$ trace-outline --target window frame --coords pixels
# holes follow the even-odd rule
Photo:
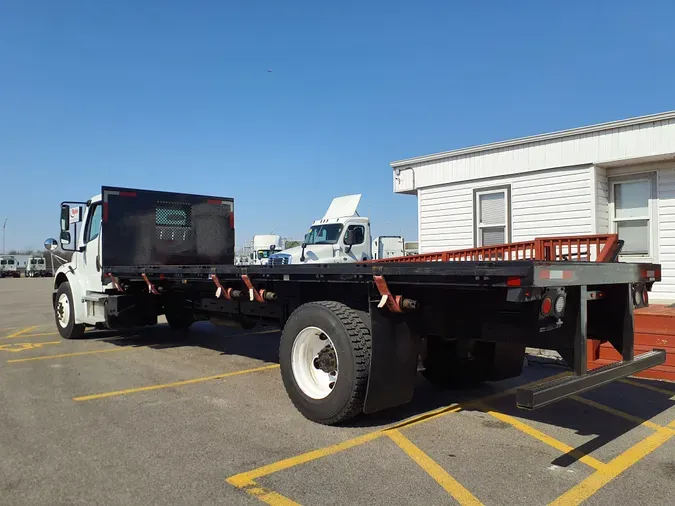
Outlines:
[[[648,250],[647,254],[637,253],[632,253],[620,254],[619,260],[637,260],[651,262],[656,262],[658,259],[657,229],[655,227],[658,223],[658,214],[657,189],[656,172],[650,171],[617,176],[608,176],[609,195],[608,202],[609,226],[610,233],[618,234],[616,223],[648,220]],[[645,217],[633,218],[616,218],[615,188],[617,185],[636,182],[648,182],[650,189],[647,213]]]
[[[473,229],[473,243],[474,247],[483,247],[481,231],[486,228],[491,228],[504,227],[504,243],[511,243],[512,228],[511,209],[511,184],[480,188],[473,189],[473,220],[474,224]],[[500,193],[504,195],[505,217],[505,223],[498,225],[489,225],[480,223],[480,197],[484,195],[493,194]]]
[[[83,237],[83,244],[87,244],[95,240],[99,237],[101,230],[100,226],[98,232],[95,236],[90,238],[88,237],[91,229],[91,225],[93,221],[94,217],[96,213],[99,208],[101,209],[101,222],[102,220],[102,207],[103,207],[101,202],[97,202],[92,204],[87,215],[87,221],[84,232]]]
[[[352,230],[352,231],[359,228],[362,230],[362,239],[359,243],[355,243],[350,246],[356,246],[364,244],[366,239],[365,230],[365,226],[362,224],[357,223],[355,224],[348,224],[345,230]],[[347,235],[345,234],[344,233],[342,241],[344,245],[344,237]]]

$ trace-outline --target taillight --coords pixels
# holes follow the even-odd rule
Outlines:
[[[229,217],[229,225],[231,229],[234,229],[234,212],[230,212]]]
[[[642,297],[644,305],[647,306],[649,303],[649,299],[648,292],[646,288],[644,288],[642,293]]]
[[[549,315],[551,311],[553,306],[553,302],[549,296],[546,296],[543,300],[541,306],[541,314],[545,316]]]
[[[553,307],[553,309],[556,315],[560,317],[563,313],[566,305],[566,299],[564,294],[559,294],[556,298]]]

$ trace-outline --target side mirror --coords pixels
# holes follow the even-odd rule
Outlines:
[[[68,231],[70,227],[70,206],[65,204],[61,204],[61,231]]]
[[[44,246],[47,251],[54,251],[58,248],[58,244],[56,240],[52,238],[50,238],[46,240],[45,239]]]
[[[352,246],[355,242],[355,235],[351,229],[347,229],[345,232],[344,239],[344,244],[348,246]]]
[[[274,245],[270,245],[269,249],[272,251],[275,251],[276,250],[276,246]]]
[[[60,240],[63,245],[67,245],[71,243],[71,235],[69,231],[63,230],[60,235]]]

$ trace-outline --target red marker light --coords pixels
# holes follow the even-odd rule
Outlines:
[[[550,314],[552,307],[552,302],[551,298],[547,296],[543,299],[541,307],[541,311],[542,315],[546,315]]]

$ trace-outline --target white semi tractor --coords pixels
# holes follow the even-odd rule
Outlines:
[[[280,251],[284,249],[283,241],[281,235],[271,234],[261,234],[253,236],[253,250],[251,254],[251,263],[258,265],[267,265],[269,261],[269,257],[276,251]]]
[[[0,277],[12,277],[16,278],[20,277],[20,272],[18,269],[18,262],[14,256],[2,256],[0,259]]]
[[[269,262],[271,266],[324,263],[322,264],[357,262],[371,260],[378,257],[380,247],[384,248],[381,252],[390,251],[387,257],[404,255],[403,244],[403,238],[394,236],[381,236],[371,239],[370,224],[369,218],[358,215],[357,210],[362,194],[353,194],[334,198],[323,217],[313,222],[301,246],[291,248],[270,255]],[[396,244],[400,244],[400,248],[396,249]]]
[[[44,257],[40,257],[32,256],[26,262],[25,277],[47,277],[52,275],[51,271],[47,267],[46,261]]]

